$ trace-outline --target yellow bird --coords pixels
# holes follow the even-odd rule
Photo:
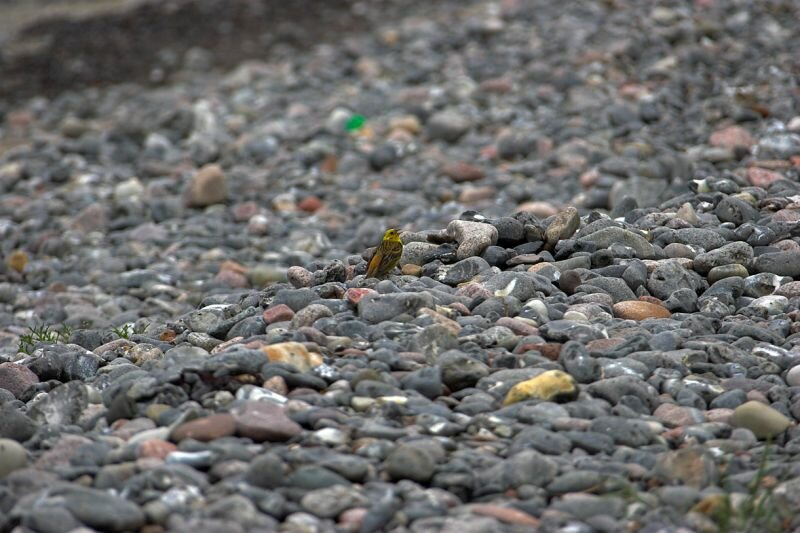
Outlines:
[[[383,238],[368,265],[366,277],[371,278],[382,278],[387,276],[399,263],[403,249],[403,245],[400,236],[400,232],[396,229],[389,228],[384,234]]]

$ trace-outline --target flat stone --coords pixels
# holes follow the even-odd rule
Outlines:
[[[643,301],[634,300],[616,303],[613,307],[614,314],[619,318],[639,321],[651,318],[669,318],[671,315],[670,311],[660,305]]]
[[[138,448],[138,458],[153,458],[161,460],[165,460],[169,454],[178,450],[176,445],[167,441],[159,439],[151,439],[141,442]]]
[[[455,161],[446,163],[442,167],[441,172],[455,182],[459,183],[475,181],[483,179],[485,175],[484,171],[481,168],[466,162]]]
[[[302,427],[295,422],[288,418],[283,407],[270,402],[251,400],[232,408],[230,413],[235,422],[236,431],[240,436],[250,438],[257,442],[281,442],[286,441],[302,433]]]
[[[415,315],[421,308],[434,308],[435,304],[432,295],[424,293],[391,293],[387,294],[369,294],[364,296],[358,304],[358,316],[368,322],[374,324],[390,320],[401,314]]]
[[[529,514],[517,509],[510,507],[492,504],[473,504],[469,506],[470,512],[477,515],[492,517],[497,519],[504,523],[513,524],[530,527],[535,529],[539,527],[540,523],[539,519]]]
[[[234,420],[231,415],[224,413],[218,413],[190,421],[182,424],[174,429],[170,436],[171,440],[178,442],[189,438],[205,442],[232,435],[234,434],[236,428]]]
[[[51,496],[60,499],[64,507],[76,518],[86,525],[100,531],[116,532],[137,531],[145,524],[145,515],[135,504],[122,498],[103,491],[73,485],[60,489],[56,489],[51,492]]]
[[[650,258],[654,256],[654,247],[645,238],[634,232],[622,228],[614,227],[606,227],[579,239],[578,242],[589,242],[595,245],[599,249],[607,248],[614,244],[620,244],[632,248],[637,258]]]
[[[304,495],[300,502],[303,508],[316,516],[324,518],[336,518],[343,512],[349,509],[361,507],[369,503],[368,498],[362,494],[359,489],[351,486],[341,485],[334,485],[332,486],[313,490]]]
[[[701,423],[705,421],[703,414],[699,410],[668,403],[663,403],[657,407],[653,414],[657,419],[668,426],[675,427],[688,426]]]
[[[756,187],[760,187],[766,189],[773,183],[784,178],[780,173],[773,171],[757,167],[751,167],[747,169],[747,178],[752,185]]]
[[[262,314],[265,324],[271,324],[275,322],[290,321],[295,315],[294,311],[286,304],[279,304],[265,310]]]
[[[716,130],[712,133],[709,139],[709,144],[712,146],[733,149],[738,147],[749,148],[755,144],[755,140],[749,132],[740,126],[730,126]]]

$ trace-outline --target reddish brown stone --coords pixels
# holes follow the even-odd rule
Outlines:
[[[508,260],[506,264],[509,266],[513,266],[527,264],[531,265],[540,263],[544,260],[541,255],[533,253],[528,253],[515,256]]]
[[[591,188],[596,183],[600,176],[598,169],[590,169],[583,173],[579,177],[579,183],[583,189],[587,189]]]
[[[592,340],[585,346],[590,353],[604,353],[613,349],[623,343],[626,339],[619,337],[612,337],[614,338]]]
[[[323,160],[320,165],[320,171],[327,174],[331,174],[335,173],[338,167],[338,157],[333,154],[328,154]]]
[[[512,81],[506,78],[493,78],[482,81],[479,85],[479,90],[482,92],[489,93],[502,94],[510,92],[513,87]]]
[[[496,198],[498,192],[495,187],[487,186],[476,187],[466,186],[460,193],[458,197],[459,202],[466,204],[471,204]]]
[[[722,147],[732,149],[739,147],[750,148],[755,144],[755,141],[748,131],[739,126],[730,126],[718,130],[712,133],[709,140],[709,144],[716,147]]]
[[[136,434],[144,431],[153,429],[157,426],[151,419],[142,417],[129,420],[125,419],[119,419],[114,422],[111,427],[113,431],[113,435],[127,441]]]
[[[228,197],[225,174],[220,166],[215,164],[211,164],[205,166],[199,170],[186,190],[184,194],[184,205],[187,207],[205,207],[214,204],[224,202]]]
[[[166,459],[167,455],[178,449],[176,445],[172,443],[159,439],[153,439],[142,442],[139,446],[138,451],[138,458],[153,458],[162,460]]]
[[[443,174],[450,178],[452,180],[457,183],[475,181],[483,179],[486,176],[481,168],[465,162],[449,162],[444,164],[441,170]]]
[[[502,317],[496,321],[496,325],[506,327],[512,330],[515,334],[524,336],[533,335],[538,335],[539,331],[536,327],[524,321],[509,317]]]
[[[39,382],[38,376],[28,368],[22,365],[10,362],[0,363],[0,388],[7,390],[17,398],[29,387]]]
[[[662,306],[663,304],[662,300],[659,299],[655,297],[647,295],[643,295],[638,298],[639,301],[647,302],[655,305]]]
[[[731,424],[734,411],[733,409],[723,408],[718,408],[716,409],[711,409],[705,412],[706,417],[709,422],[717,422],[727,424]]]
[[[235,205],[232,212],[234,220],[237,222],[245,222],[254,216],[259,213],[259,207],[257,203],[253,201],[249,201],[241,203]]]
[[[447,307],[452,309],[458,313],[462,316],[471,316],[471,311],[461,302],[454,302]]]
[[[42,470],[51,470],[56,467],[65,467],[70,465],[73,458],[78,454],[81,447],[92,444],[92,440],[82,436],[65,434],[60,437],[53,445],[52,447],[40,455],[34,464],[35,467]]]
[[[321,200],[315,196],[309,196],[301,200],[298,204],[298,208],[303,211],[313,213],[319,210],[323,205]]]
[[[345,297],[349,303],[353,305],[357,305],[361,300],[365,296],[369,294],[377,294],[377,292],[372,289],[362,288],[349,288],[345,293]]]
[[[218,273],[214,278],[215,281],[231,288],[247,288],[249,285],[246,276],[230,270],[226,270]]]
[[[613,309],[615,316],[619,318],[639,321],[651,318],[669,318],[671,315],[670,311],[658,304],[637,300],[632,301],[625,301],[614,304]]]
[[[346,531],[360,531],[364,519],[369,511],[367,508],[361,507],[356,507],[343,511],[339,517],[339,523]]]
[[[767,397],[761,392],[757,390],[752,390],[747,392],[746,396],[749,401],[757,401],[769,405],[770,403]]]
[[[697,420],[692,410],[685,407],[674,404],[666,403],[662,403],[653,413],[656,418],[661,422],[669,426],[687,426],[697,424],[705,420]]]
[[[231,415],[235,421],[236,432],[242,437],[249,438],[256,442],[284,442],[301,433],[303,428],[290,419],[286,415],[283,407],[266,401],[248,401],[231,410]]]
[[[540,523],[537,518],[520,510],[509,507],[491,504],[474,504],[470,506],[470,510],[473,514],[492,517],[506,523],[527,526],[533,528],[538,528]]]
[[[800,296],[800,281],[793,281],[780,286],[775,291],[774,295],[784,296],[788,298],[792,298]]]
[[[285,380],[282,376],[272,376],[263,383],[264,388],[285,396],[288,394],[289,390],[288,386]]]
[[[517,212],[523,212],[530,213],[539,218],[545,218],[554,215],[558,212],[558,209],[549,202],[539,201],[530,201],[519,205],[515,210]]]
[[[552,360],[557,360],[560,354],[562,343],[531,343],[529,344],[524,344],[518,347],[515,351],[515,353],[524,353],[528,351],[536,351],[540,352],[542,356]]]
[[[205,442],[228,436],[233,435],[236,429],[236,424],[233,417],[229,414],[225,413],[218,413],[184,423],[173,430],[170,436],[172,441],[179,442],[185,439],[190,438]]]
[[[773,221],[788,222],[792,223],[800,221],[800,209],[793,208],[791,209],[783,209],[776,212],[773,216]]]
[[[271,324],[275,322],[290,321],[295,315],[294,311],[286,304],[279,304],[265,310],[262,314],[262,318],[266,324]]]
[[[747,168],[747,178],[753,186],[760,187],[766,189],[773,183],[784,178],[782,175],[776,172],[756,167]]]

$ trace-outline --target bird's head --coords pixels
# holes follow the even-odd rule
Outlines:
[[[391,228],[384,233],[383,240],[394,241],[400,241],[401,234],[399,230]]]

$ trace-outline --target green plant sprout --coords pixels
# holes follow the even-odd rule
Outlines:
[[[65,324],[58,329],[42,324],[35,326],[28,327],[28,333],[21,335],[19,340],[18,351],[30,355],[36,343],[45,343],[54,344],[67,342],[75,329]]]

